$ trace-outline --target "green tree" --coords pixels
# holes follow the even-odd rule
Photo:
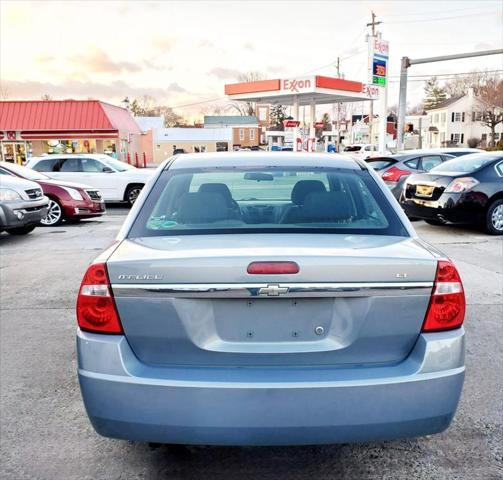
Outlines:
[[[424,109],[427,110],[433,109],[448,97],[444,88],[439,86],[437,77],[432,77],[426,82],[425,89],[424,87],[425,92]]]
[[[284,129],[283,121],[286,117],[285,110],[286,112],[286,107],[282,105],[273,105],[270,111],[270,129],[276,131],[283,131]]]

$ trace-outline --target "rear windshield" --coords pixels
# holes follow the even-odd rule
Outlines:
[[[297,168],[269,168],[261,170],[233,169],[176,169],[165,171],[155,184],[133,225],[129,237],[219,233],[276,233],[301,232],[370,234],[408,236],[404,227],[378,185],[367,171],[341,169]]]
[[[365,160],[367,164],[373,168],[375,170],[381,170],[388,167],[397,162],[397,160],[389,158],[373,157],[375,158],[367,159]]]
[[[488,154],[484,153],[482,154],[476,153],[474,154],[466,155],[446,161],[430,170],[431,173],[471,173],[484,167],[492,162],[502,158],[502,156],[497,154]]]
[[[362,146],[348,146],[344,148],[344,152],[356,152],[361,150],[362,148]]]

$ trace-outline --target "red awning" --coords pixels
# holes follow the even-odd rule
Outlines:
[[[130,134],[142,134],[131,114],[125,109],[95,100],[64,100],[62,101],[6,101],[0,102],[0,131],[18,131],[22,139],[73,138],[116,138],[120,132],[126,132]]]

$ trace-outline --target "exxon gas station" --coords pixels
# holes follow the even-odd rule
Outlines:
[[[294,151],[316,151],[316,141],[315,130],[323,125],[316,122],[316,106],[321,105],[351,102],[374,101],[381,98],[379,111],[386,119],[388,42],[384,41],[378,37],[369,37],[368,42],[369,47],[368,66],[368,83],[318,75],[292,78],[263,80],[230,84],[225,85],[225,93],[230,100],[290,106],[292,119],[284,122],[285,130],[283,139],[286,145],[291,144]],[[309,106],[309,118],[306,124],[301,125],[299,110],[301,106]],[[327,150],[329,137],[335,137],[337,132],[322,132],[325,139],[325,150]],[[269,147],[272,142],[272,137],[280,132],[267,132]],[[384,150],[385,130],[380,141],[380,149]]]
[[[294,151],[316,151],[316,142],[315,129],[320,126],[316,121],[316,106],[319,105],[377,100],[379,96],[379,87],[355,81],[324,76],[309,76],[296,78],[264,80],[225,85],[225,92],[230,100],[263,103],[277,105],[292,106],[291,113],[293,120],[285,120],[285,126],[284,139],[286,144],[291,143]],[[301,106],[309,106],[309,117],[307,125],[301,125],[299,118],[299,111]],[[279,132],[267,132],[269,142]],[[335,135],[335,132],[324,132],[324,136]]]

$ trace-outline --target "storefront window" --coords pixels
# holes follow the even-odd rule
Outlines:
[[[112,140],[108,139],[103,141],[103,153],[109,155],[114,158],[117,158],[117,153],[116,144],[115,140]]]
[[[69,153],[96,153],[96,139],[87,139],[65,140],[55,140],[48,140],[43,142],[44,153],[54,154]]]
[[[20,164],[21,165],[26,163],[27,158],[31,153],[31,146],[30,142],[2,142],[1,153],[1,158],[3,161]]]

